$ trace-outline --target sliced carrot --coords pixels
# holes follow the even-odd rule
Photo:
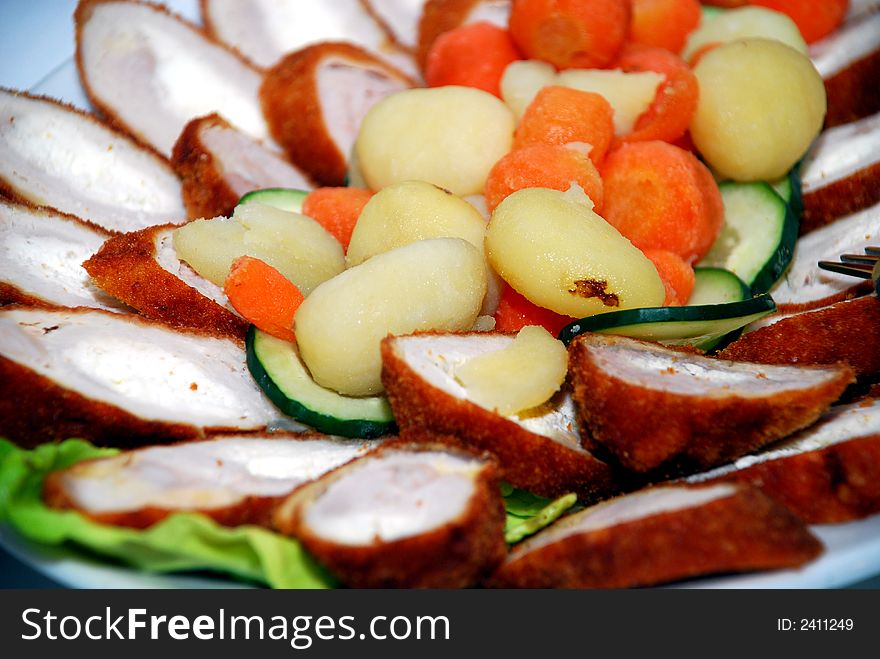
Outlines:
[[[561,69],[574,67],[587,68],[603,67],[611,63],[618,54],[627,34],[631,11],[630,0],[514,0],[509,17],[509,29],[514,42],[528,58],[544,60]]]
[[[687,303],[695,285],[695,274],[692,266],[675,253],[666,250],[652,249],[645,249],[644,254],[654,265],[658,272],[666,290],[666,297],[663,306],[681,306]]]
[[[849,0],[752,0],[751,4],[765,7],[788,15],[796,24],[807,43],[812,43],[832,33],[844,20],[849,4]]]
[[[632,0],[632,21],[630,25],[629,39],[633,42],[648,46],[663,48],[676,53],[682,49],[689,33],[699,25],[701,18],[700,4],[698,0]]]
[[[689,264],[695,263],[707,252],[719,234],[723,221],[723,206],[719,190],[710,172],[692,153],[661,141],[627,143],[607,155],[601,170],[605,192],[602,216],[640,249],[662,249],[676,253]]]
[[[572,142],[581,142],[590,144],[592,148],[589,153],[590,159],[598,166],[604,157],[614,136],[613,109],[606,99],[598,94],[560,86],[548,86],[541,89],[527,108],[521,119],[514,136],[514,150],[530,144],[555,144],[560,145]]]
[[[500,97],[500,81],[506,67],[520,57],[507,31],[486,21],[461,26],[440,35],[434,42],[427,56],[424,73],[427,86],[434,87],[449,85],[458,85],[472,87],[483,90]]]
[[[674,141],[681,137],[687,129],[696,110],[699,91],[698,81],[692,71],[681,58],[664,49],[630,43],[625,46],[616,66],[627,72],[637,72],[650,71],[663,74],[666,78],[659,86],[654,100],[648,109],[638,117],[632,132],[620,138],[624,142],[655,140]]]
[[[294,341],[293,324],[295,314],[304,297],[297,287],[273,267],[259,259],[243,255],[234,261],[224,284],[224,290],[231,304],[240,315],[261,330],[275,337],[290,341]]]
[[[495,330],[501,332],[517,332],[525,326],[534,325],[540,325],[549,331],[553,336],[557,336],[563,327],[572,322],[572,318],[536,305],[529,300],[509,285],[504,284],[497,309],[495,313]]]
[[[586,154],[573,146],[534,144],[510,152],[499,160],[490,171],[485,185],[484,194],[487,206],[490,212],[507,196],[520,189],[541,187],[564,191],[569,189],[573,182],[577,183],[594,203],[597,213],[603,206],[603,184],[597,168]]]
[[[302,213],[314,219],[339,240],[345,250],[347,250],[354,227],[363,208],[374,193],[368,189],[344,187],[326,187],[315,189],[308,194],[303,203]]]
[[[722,8],[726,8],[729,9],[743,6],[750,4],[750,0],[702,0],[702,4],[710,5]]]

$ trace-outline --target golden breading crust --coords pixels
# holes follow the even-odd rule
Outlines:
[[[243,319],[221,306],[161,267],[156,260],[155,236],[159,232],[174,228],[174,225],[160,225],[110,238],[83,266],[100,288],[134,308],[149,318],[162,321],[175,327],[202,330],[215,336],[243,341],[248,324]]]
[[[741,486],[733,495],[713,500],[703,505],[661,513],[589,532],[575,534],[525,553],[514,551],[489,582],[493,587],[557,588],[618,588],[653,585],[706,574],[795,567],[809,561],[821,553],[822,545],[795,516],[758,490]]]
[[[607,451],[626,468],[643,472],[680,463],[707,468],[739,457],[811,424],[834,402],[854,379],[853,370],[843,365],[824,367],[829,375],[822,382],[807,388],[789,389],[758,397],[741,396],[732,388],[728,394],[684,394],[667,391],[663,382],[664,374],[658,371],[652,375],[645,368],[645,375],[653,378],[651,384],[624,380],[597,364],[593,354],[592,340],[627,342],[633,352],[667,350],[659,346],[629,339],[585,334],[575,338],[570,347],[569,371],[582,428],[583,443],[589,449]],[[682,355],[682,359],[709,362],[709,358]]]
[[[792,316],[743,335],[724,349],[718,356],[724,359],[773,364],[825,365],[843,363],[849,365],[859,378],[876,376],[880,371],[880,301],[875,295],[867,295],[856,299],[837,303],[821,309]]]
[[[463,514],[455,520],[431,531],[389,542],[375,541],[370,545],[345,545],[325,540],[311,531],[303,519],[303,508],[320,496],[331,482],[345,476],[347,468],[356,462],[375,458],[388,451],[441,451],[454,454],[460,452],[445,445],[395,443],[330,472],[320,479],[299,489],[278,508],[275,517],[275,527],[281,532],[298,538],[307,549],[345,585],[357,588],[457,588],[473,586],[489,575],[507,555],[507,546],[504,540],[505,511],[498,484],[497,469],[488,461],[474,479],[475,492]]]
[[[367,51],[352,44],[337,42],[323,42],[288,54],[266,72],[260,91],[260,98],[264,115],[274,139],[283,146],[292,162],[322,186],[340,186],[345,184],[348,166],[348,154],[341,153],[332,138],[324,119],[324,112],[318,92],[317,77],[319,65],[327,58],[338,58],[367,65],[403,82],[410,87],[415,83],[401,72]]]
[[[752,484],[809,524],[823,524],[847,522],[880,512],[880,434],[855,438],[834,444],[825,448],[767,461],[708,480],[700,483],[739,482]]]
[[[171,162],[182,183],[182,195],[189,219],[229,216],[240,199],[225,179],[222,166],[202,143],[200,133],[203,128],[214,126],[231,129],[231,125],[215,113],[194,119],[185,126],[173,149]]]
[[[828,103],[824,128],[830,128],[866,117],[880,111],[880,87],[877,83],[880,78],[880,50],[876,50],[824,81]]]
[[[518,424],[468,401],[455,398],[428,383],[406,363],[394,348],[394,337],[388,337],[380,344],[383,363],[382,380],[402,436],[413,439],[428,433],[454,436],[471,449],[492,454],[499,464],[502,478],[514,485],[551,498],[575,491],[582,501],[592,502],[619,492],[624,485],[623,475],[585,451],[572,449],[546,437],[530,432]]]
[[[880,201],[880,163],[876,163],[843,179],[822,187],[811,193],[803,194],[803,210],[801,214],[800,233],[802,235],[831,223],[837,219],[871,206]]]
[[[90,399],[72,390],[59,386],[51,380],[7,358],[0,357],[0,427],[4,437],[25,448],[33,448],[44,442],[60,441],[72,437],[86,439],[99,446],[132,447],[201,437],[201,429],[191,425],[149,421],[137,417],[115,406]]]

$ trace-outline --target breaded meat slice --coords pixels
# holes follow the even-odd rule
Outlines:
[[[298,486],[313,480],[380,445],[380,441],[359,441],[316,434],[260,433],[256,434],[224,435],[166,446],[152,446],[121,453],[115,456],[84,461],[49,475],[44,484],[43,498],[50,507],[75,510],[98,522],[145,529],[176,512],[200,512],[227,526],[250,524],[269,526],[275,506]]]
[[[505,512],[493,463],[484,459],[446,446],[396,444],[379,450],[350,463],[297,490],[277,510],[274,523],[279,530],[300,540],[309,552],[347,586],[373,588],[451,588],[472,586],[489,574],[504,559],[507,549],[503,534]]]
[[[416,59],[420,67],[424,68],[428,53],[436,38],[443,33],[464,25],[484,21],[507,30],[511,4],[511,0],[428,0],[424,5],[418,28],[418,38],[416,50]]]
[[[742,335],[719,353],[720,358],[739,361],[774,364],[824,365],[839,363],[848,364],[859,378],[870,378],[880,373],[880,301],[874,294],[836,303],[823,308],[768,317],[756,328]]]
[[[54,100],[11,90],[0,88],[0,195],[19,201],[50,207],[75,216],[115,233],[127,232],[158,224],[186,222],[186,212],[182,202],[180,182],[167,161],[154,152],[105,124],[96,117]]]
[[[833,407],[814,425],[781,442],[712,470],[692,475],[684,479],[689,483],[741,482],[754,485],[808,523],[819,524],[847,522],[880,512],[880,401],[870,399],[862,402]]]
[[[232,431],[237,432],[258,431],[285,425],[290,429],[303,430],[302,426],[285,421],[253,381],[245,362],[245,350],[241,342],[194,332],[186,332],[131,316],[95,310],[50,310],[10,306],[0,309],[0,426],[5,437],[28,448],[49,441],[80,437],[101,445],[129,447],[202,437],[209,432]]]
[[[82,262],[97,252],[108,237],[107,232],[92,224],[75,217],[46,208],[14,203],[0,199],[0,305],[18,303],[48,307],[90,307],[120,312],[128,311],[127,307],[95,286],[82,266]]]
[[[212,39],[200,28],[173,14],[163,5],[127,0],[80,0],[74,16],[76,31],[76,59],[81,82],[93,105],[118,126],[168,158],[185,125],[192,119],[219,111],[226,119],[253,138],[269,143],[271,139],[259,105],[258,93],[262,72],[246,62],[233,50]]]
[[[359,0],[365,9],[377,22],[385,32],[388,38],[398,47],[410,52],[414,52],[417,41],[417,30],[426,0]]]
[[[610,454],[625,467],[640,472],[678,464],[708,467],[734,459],[810,425],[836,400],[855,377],[848,366],[806,367],[750,364],[705,357],[623,337],[588,333],[578,336],[570,346],[569,371],[585,447]]]
[[[182,193],[190,219],[229,216],[241,197],[249,191],[267,188],[290,188],[309,191],[314,187],[307,175],[295,167],[279,152],[250,137],[215,113],[191,121],[186,126],[174,146],[172,157],[172,163],[182,182]]]
[[[417,73],[412,56],[403,49],[389,41],[385,31],[367,10],[361,0],[249,0],[200,0],[203,22],[209,34],[234,48],[257,66],[268,68],[288,53],[317,43],[329,41],[347,41],[369,50],[412,76]]]
[[[163,225],[113,237],[106,241],[96,253],[82,264],[85,269],[99,288],[137,310],[147,317],[180,328],[201,330],[210,334],[242,340],[249,324],[229,307],[227,297],[221,288],[201,276],[178,258],[172,242],[173,226]]]
[[[854,17],[834,33],[811,46],[810,53],[814,64],[824,80],[828,104],[824,127],[829,128],[860,119],[880,111],[880,87],[877,83],[880,78],[880,12],[870,11]]]
[[[876,244],[880,236],[880,201],[874,205],[842,218],[802,236],[797,242],[791,264],[784,276],[770,292],[780,312],[786,312],[821,308],[842,300],[851,299],[871,290],[872,284],[849,276],[821,270],[816,263],[821,260],[832,260],[845,253],[855,254],[864,253],[864,247]]]
[[[826,225],[841,217],[851,214],[880,202],[880,112],[863,119],[828,130],[821,134],[813,145],[800,166],[803,206],[800,228],[802,234]]]
[[[466,389],[455,377],[456,367],[473,357],[502,349],[513,342],[514,335],[481,333],[460,334],[426,333],[385,338],[381,347],[383,366],[382,380],[402,437],[420,437],[425,432],[457,437],[464,445],[491,454],[498,462],[502,478],[514,485],[547,497],[557,497],[573,491],[584,501],[594,501],[616,493],[623,487],[622,476],[581,446],[575,411],[570,392],[565,388],[543,405],[505,417],[470,400]]]
[[[372,106],[386,96],[413,87],[414,81],[376,56],[355,45],[341,42],[328,42],[306,47],[287,55],[267,71],[260,90],[262,108],[274,138],[283,146],[292,162],[322,186],[344,186],[348,168],[349,158],[362,120]]]
[[[563,518],[513,549],[505,562],[493,576],[490,585],[497,587],[556,588],[618,588],[655,585],[707,574],[774,569],[799,566],[817,557],[823,546],[796,517],[757,489],[741,485],[719,484],[701,487],[663,486],[646,489],[601,503]]]

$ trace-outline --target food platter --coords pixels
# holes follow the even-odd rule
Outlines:
[[[0,86],[22,89],[58,98],[84,109],[90,108],[78,80],[73,54],[73,33],[71,15],[76,4],[75,0],[30,2],[7,0],[0,9]],[[673,586],[704,588],[837,588],[847,586],[880,574],[880,514],[858,522],[812,527],[827,549],[823,556],[801,569],[741,576],[728,576],[691,581]],[[49,548],[29,542],[7,527],[0,525],[0,545],[9,553],[57,582],[70,587],[129,588],[234,588],[247,586],[230,580],[202,575],[151,575],[104,563],[70,548]],[[167,0],[165,4],[189,20],[199,21],[198,0]]]

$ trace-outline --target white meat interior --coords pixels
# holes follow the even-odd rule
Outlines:
[[[0,89],[0,178],[5,179],[23,197],[35,203],[50,206],[115,231],[126,232],[162,223],[182,223],[187,218],[181,199],[180,182],[169,166],[154,155],[89,118],[46,101],[19,96]]]
[[[232,312],[236,313],[228,302],[228,298],[222,288],[199,275],[187,264],[179,259],[173,245],[173,230],[167,229],[156,232],[154,238],[156,261],[162,268],[219,305],[226,308]]]
[[[425,0],[366,0],[372,9],[387,26],[393,34],[398,43],[410,49],[415,49],[417,39],[419,22],[425,2]]]
[[[377,542],[390,542],[419,535],[440,528],[462,516],[475,492],[475,479],[483,467],[481,461],[438,451],[421,451],[415,452],[394,451],[372,458],[365,458],[349,467],[305,508],[304,522],[311,532],[326,540],[345,545],[367,545]]]
[[[96,95],[112,107],[123,121],[166,156],[170,155],[173,146],[182,129],[190,119],[218,111],[231,122],[255,138],[269,141],[269,134],[258,100],[260,74],[226,50],[209,41],[188,25],[145,5],[123,2],[97,3],[82,30],[80,52],[88,84]]]
[[[234,341],[175,331],[130,317],[96,311],[78,312],[15,309],[0,311],[0,354],[35,371],[62,386],[92,399],[118,406],[139,417],[150,420],[246,430],[263,428],[278,418],[279,414],[258,388],[247,370],[243,348]]]
[[[684,395],[724,397],[734,395],[741,397],[758,398],[784,391],[807,389],[818,385],[836,376],[836,372],[828,369],[804,369],[791,366],[766,365],[727,361],[682,354],[642,344],[631,345],[625,342],[602,342],[598,340],[590,345],[591,358],[598,368],[612,374],[614,378],[639,386]]]
[[[861,17],[847,23],[841,29],[810,47],[810,55],[817,70],[823,78],[827,79],[880,48],[880,12],[864,13]]]
[[[236,129],[213,125],[207,125],[199,133],[203,145],[221,164],[224,179],[239,198],[249,191],[263,188],[282,187],[310,190],[313,186],[301,172],[285,161],[279,153],[275,152]]]
[[[330,470],[366,453],[376,444],[359,440],[237,437],[233,436],[211,440],[153,447],[124,453],[114,457],[82,463],[65,473],[63,484],[68,494],[77,505],[94,513],[133,511],[148,507],[184,510],[218,508],[235,504],[247,496],[268,497],[283,496],[301,484],[318,478]]]
[[[98,250],[106,239],[105,235],[85,224],[58,214],[0,201],[0,279],[33,296],[52,304],[71,307],[84,306],[116,311],[123,311],[126,307],[95,287],[81,264]]]
[[[402,359],[429,384],[453,397],[479,404],[468,398],[467,391],[455,377],[455,370],[467,360],[478,355],[503,349],[513,341],[513,337],[499,334],[453,335],[398,336],[395,343]],[[505,417],[533,433],[547,437],[574,450],[582,450],[576,420],[576,412],[573,401],[567,392],[560,392],[544,405]]]
[[[802,190],[804,194],[808,194],[835,182],[846,178],[861,170],[880,162],[880,112],[858,121],[835,127],[822,133],[814,143],[804,160],[801,168]]]
[[[518,546],[514,551],[513,558],[572,536],[591,532],[642,519],[646,519],[661,514],[701,506],[718,499],[730,496],[736,491],[736,486],[727,484],[695,488],[673,486],[655,487],[606,501],[564,518],[537,535]]]
[[[818,300],[841,293],[856,285],[860,281],[850,276],[820,270],[817,265],[818,260],[836,260],[841,253],[863,253],[866,246],[875,245],[880,237],[880,202],[871,207],[837,220],[802,237],[797,242],[792,263],[784,277],[770,293],[777,304],[802,304]]]
[[[880,433],[880,399],[866,406],[859,403],[833,408],[824,414],[816,424],[763,451],[742,457],[731,463],[703,473],[693,475],[687,478],[687,482],[700,482],[723,476],[755,465],[822,449],[859,437]]]
[[[338,57],[327,57],[321,61],[316,72],[317,88],[324,120],[331,138],[341,153],[346,155],[351,152],[362,121],[368,111],[374,104],[393,93],[405,90],[409,87],[399,78],[390,76],[380,69]]]

